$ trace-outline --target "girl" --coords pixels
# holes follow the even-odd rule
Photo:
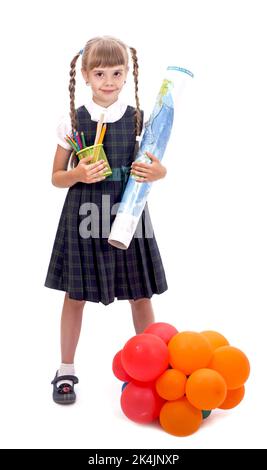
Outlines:
[[[155,293],[160,294],[167,290],[167,285],[164,270],[154,234],[146,237],[147,230],[133,238],[128,250],[121,250],[110,245],[107,241],[109,234],[103,233],[102,222],[107,222],[107,213],[111,225],[115,217],[112,207],[120,202],[129,173],[133,170],[140,184],[145,181],[152,182],[164,177],[167,170],[154,155],[147,153],[153,162],[149,165],[134,162],[143,123],[143,111],[140,111],[138,93],[138,62],[135,48],[129,47],[133,63],[136,108],[128,105],[119,100],[119,95],[126,81],[128,70],[128,47],[118,39],[108,36],[94,38],[88,41],[83,50],[76,54],[71,63],[69,91],[70,95],[70,118],[63,119],[58,128],[58,144],[54,160],[52,179],[53,185],[63,188],[69,188],[59,222],[45,284],[46,287],[65,291],[61,322],[61,364],[53,381],[53,398],[56,403],[69,404],[74,402],[76,398],[74,386],[78,381],[74,368],[74,357],[80,333],[84,306],[86,301],[101,302],[106,306],[115,300],[129,299],[135,330],[138,335],[155,319],[150,298]],[[98,122],[102,113],[107,126],[104,141],[104,147],[112,172],[111,176],[105,177],[106,166],[103,161],[90,164],[91,157],[84,158],[79,161],[74,153],[68,168],[71,152],[71,148],[64,136],[73,134],[74,129],[84,133],[87,146],[93,145]],[[91,86],[92,98],[84,105],[75,110],[75,67],[80,55],[82,56],[82,75],[87,85]],[[99,210],[91,222],[91,237],[80,233],[80,225],[84,217],[82,208],[90,203]],[[142,230],[149,222],[149,214],[146,206],[140,221]]]

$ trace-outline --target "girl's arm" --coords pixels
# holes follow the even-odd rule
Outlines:
[[[68,163],[71,151],[65,149],[58,144],[54,159],[52,174],[52,184],[57,187],[65,188],[73,185],[78,182],[77,178],[75,175],[74,169],[67,171]]]
[[[132,172],[130,172],[134,174],[136,182],[153,182],[160,179],[165,177],[167,173],[166,167],[162,165],[161,161],[155,156],[149,152],[146,153],[152,162],[151,164],[141,163],[135,160],[132,164]]]

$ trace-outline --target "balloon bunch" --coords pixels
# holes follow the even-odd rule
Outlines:
[[[189,435],[197,431],[203,419],[207,418],[214,408],[229,409],[235,407],[240,403],[244,396],[245,391],[244,384],[249,376],[250,368],[249,362],[245,354],[239,349],[230,345],[226,338],[218,332],[212,331],[204,331],[200,333],[190,331],[178,332],[175,327],[167,323],[158,322],[150,325],[143,333],[132,337],[114,357],[112,367],[114,375],[124,383],[122,387],[121,402],[122,411],[130,419],[139,423],[149,423],[159,418],[160,424],[165,431],[176,436],[184,436]]]

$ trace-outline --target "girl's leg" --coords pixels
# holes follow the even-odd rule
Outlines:
[[[147,326],[155,321],[155,319],[151,300],[147,298],[143,298],[135,301],[129,300],[132,310],[132,316],[136,334],[142,333]]]
[[[61,357],[62,363],[69,364],[74,364],[74,359],[75,353],[79,338],[81,329],[83,312],[85,301],[79,301],[70,299],[68,293],[66,293],[63,306],[61,320]]]
[[[75,375],[74,362],[74,358],[80,334],[83,311],[85,301],[77,301],[69,298],[68,292],[65,295],[62,311],[61,320],[61,363],[60,367],[57,371],[55,379],[52,381],[53,387],[53,399],[56,403],[65,404],[70,404],[74,403],[76,399],[76,395],[73,388],[74,384],[78,383],[71,377]],[[63,376],[71,376],[62,380]]]

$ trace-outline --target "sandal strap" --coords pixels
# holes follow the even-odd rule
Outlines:
[[[77,377],[73,375],[64,375],[60,376],[56,376],[51,383],[52,384],[56,384],[60,381],[65,380],[70,380],[74,383],[72,384],[77,384],[79,381]]]

